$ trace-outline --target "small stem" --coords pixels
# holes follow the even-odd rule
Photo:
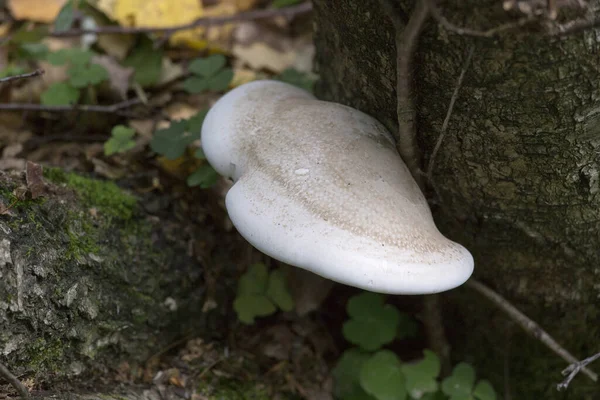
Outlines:
[[[465,285],[475,290],[490,300],[507,314],[525,330],[535,338],[539,340],[558,355],[566,361],[572,364],[578,364],[579,360],[572,355],[558,343],[534,321],[519,310],[508,301],[490,288],[472,278],[467,281]],[[598,378],[597,374],[582,366],[582,372],[595,382]]]
[[[0,110],[19,110],[55,112],[68,112],[72,111],[106,113],[115,113],[121,110],[141,103],[140,99],[136,98],[106,106],[100,105],[76,105],[54,106],[47,106],[38,104],[26,103],[0,103]]]
[[[26,79],[34,77],[44,75],[45,71],[41,69],[39,69],[35,71],[34,72],[5,77],[0,79],[0,83],[6,83],[18,80]]]
[[[444,327],[442,317],[440,298],[440,294],[424,295],[423,302],[423,323],[427,333],[429,346],[439,357],[441,361],[442,371],[442,375],[448,375],[451,369],[450,358],[450,346],[445,335]]]
[[[23,400],[30,399],[30,395],[28,389],[20,382],[18,378],[13,375],[1,362],[0,365],[0,376],[7,380],[15,389],[19,394]]]
[[[457,83],[454,90],[441,130],[440,134],[431,156],[430,159],[426,175],[429,182],[432,182],[432,176],[436,158],[446,134],[450,118],[461,87],[467,70],[471,62],[475,50],[475,46],[471,46],[467,57],[464,63]]]

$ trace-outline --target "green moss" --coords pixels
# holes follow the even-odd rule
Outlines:
[[[122,220],[129,220],[133,215],[136,204],[136,200],[133,196],[126,193],[112,182],[86,178],[74,173],[68,173],[56,168],[49,168],[44,171],[45,178],[52,182],[60,184],[64,184],[76,191],[85,206],[96,208],[101,214],[105,216]]]
[[[49,342],[43,338],[39,338],[27,348],[30,369],[35,371],[39,370],[43,367],[50,370],[55,370],[64,362],[64,351],[69,348],[67,344],[63,344],[60,340],[56,340]]]
[[[91,223],[87,219],[82,216],[74,215],[77,213],[69,212],[69,222],[66,226],[66,232],[69,239],[69,242],[66,253],[66,258],[70,260],[73,259],[79,260],[88,254],[92,253],[96,253],[100,250],[96,243],[97,241],[96,232]]]

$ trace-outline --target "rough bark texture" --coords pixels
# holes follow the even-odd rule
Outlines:
[[[125,361],[132,367],[147,360],[150,356],[192,330],[201,330],[207,322],[200,310],[205,288],[202,269],[188,253],[187,236],[176,222],[152,217],[143,212],[135,198],[111,184],[88,179],[54,170],[49,175],[53,180],[65,184],[51,185],[45,197],[35,200],[18,201],[12,193],[24,184],[21,176],[0,174],[0,201],[5,205],[13,204],[10,212],[0,216],[0,359],[16,376],[33,378],[38,383],[94,372],[105,372]]]
[[[600,30],[593,30],[566,38],[550,38],[534,32],[511,32],[493,40],[462,37],[444,30],[430,20],[420,43],[415,70],[420,147],[427,162],[436,141],[463,62],[470,46],[478,46],[468,72],[432,176],[440,196],[433,212],[442,231],[471,250],[476,260],[476,276],[488,283],[541,324],[576,356],[582,358],[600,351],[600,135]],[[395,129],[395,88],[393,28],[376,1],[341,0],[337,1],[315,0],[317,58],[321,79],[317,92],[323,98],[347,104],[373,115],[391,129]],[[489,377],[505,398],[530,399],[597,399],[600,387],[585,377],[577,377],[566,394],[556,392],[554,385],[562,379],[560,372],[567,364],[533,339],[528,339],[498,311],[463,288],[445,296],[448,327],[456,358],[473,362],[481,375]],[[487,29],[509,20],[499,1],[474,3],[456,0],[441,4],[445,16],[456,24],[478,29]],[[408,16],[412,7],[403,3]],[[457,322],[458,314],[467,316]]]

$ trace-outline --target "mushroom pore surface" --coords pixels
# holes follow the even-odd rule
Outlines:
[[[202,127],[202,145],[208,161],[220,174],[232,178],[235,183],[226,196],[226,207],[233,223],[241,234],[259,250],[279,260],[308,270],[338,282],[376,292],[399,294],[424,294],[444,291],[464,283],[473,271],[473,258],[464,247],[445,238],[436,228],[426,200],[396,150],[391,135],[378,121],[360,111],[335,103],[320,101],[301,89],[277,81],[256,81],[238,87],[221,98],[209,112]]]

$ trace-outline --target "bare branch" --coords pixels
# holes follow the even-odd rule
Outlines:
[[[519,28],[540,20],[540,16],[536,15],[531,15],[521,18],[516,21],[502,24],[487,30],[477,30],[465,27],[460,27],[454,24],[444,17],[441,11],[433,4],[431,0],[423,0],[423,2],[430,3],[430,12],[434,19],[447,30],[456,34],[466,36],[470,36],[486,38],[491,38],[501,33]]]
[[[137,99],[132,99],[110,105],[102,106],[104,105],[76,105],[54,106],[47,106],[38,104],[26,103],[0,103],[0,110],[11,110],[20,111],[24,110],[31,111],[60,112],[69,112],[73,111],[84,112],[109,113],[116,113],[126,108],[142,103],[141,100],[136,98]]]
[[[557,385],[557,390],[561,391],[566,389],[569,385],[573,378],[585,367],[589,364],[600,358],[600,353],[598,353],[585,359],[581,361],[570,365],[562,371],[562,375],[568,375],[563,382]]]
[[[583,18],[561,24],[552,24],[554,25],[551,29],[551,36],[567,36],[573,34],[579,33],[586,30],[599,27],[600,25],[600,18],[587,19]]]
[[[539,340],[558,355],[566,361],[572,364],[581,364],[578,360],[559,344],[545,331],[534,321],[529,318],[504,298],[487,286],[471,278],[466,282],[466,286],[470,287],[490,300],[507,314],[525,330],[535,338]],[[586,368],[584,364],[580,368],[582,372],[595,382],[598,378],[597,374]]]
[[[0,83],[6,83],[18,80],[26,79],[43,75],[46,72],[42,69],[39,69],[33,72],[17,75],[5,77],[0,79]]]
[[[30,395],[28,389],[20,382],[18,378],[13,375],[1,362],[0,365],[0,376],[8,381],[15,389],[19,394],[23,400],[30,399]]]
[[[429,1],[417,1],[408,23],[404,26],[403,17],[393,0],[381,0],[382,6],[393,23],[395,30],[396,58],[396,85],[398,130],[395,136],[398,152],[419,185],[424,190],[420,164],[421,157],[416,138],[416,111],[412,89],[412,64],[419,37],[425,22],[429,15]]]
[[[452,112],[465,76],[471,62],[475,47],[473,44],[470,49],[466,59],[464,63],[459,77],[452,96],[449,105],[437,142],[431,155],[426,175],[429,182],[432,182],[432,175],[436,157],[444,139]]]
[[[163,33],[166,35],[170,35],[178,31],[191,29],[201,27],[215,26],[238,22],[258,20],[281,16],[289,18],[310,12],[312,9],[312,2],[305,2],[298,5],[277,9],[256,10],[233,15],[209,17],[202,17],[190,23],[165,27],[133,27],[111,26],[104,26],[94,29],[74,29],[58,32],[51,32],[48,36],[59,37],[69,37],[80,36],[84,34],[128,34],[151,33]]]

